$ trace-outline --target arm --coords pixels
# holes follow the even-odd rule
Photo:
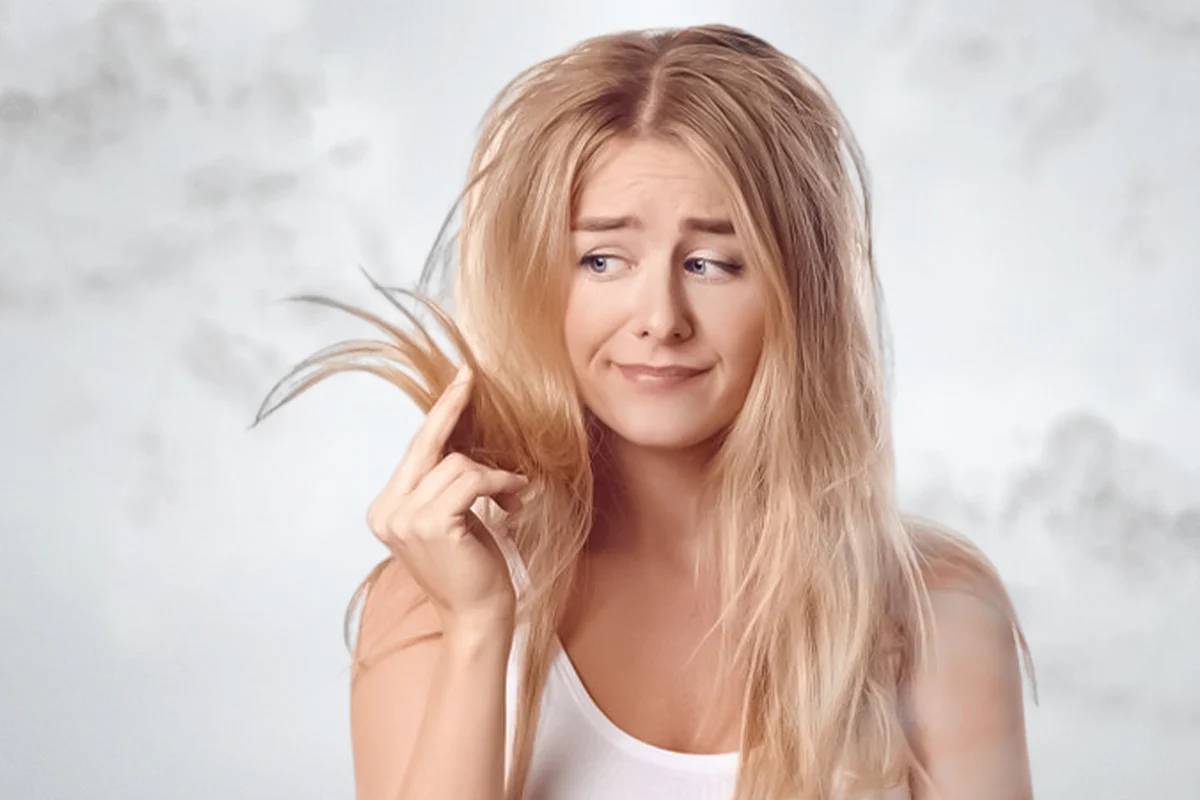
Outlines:
[[[357,798],[361,800],[403,800],[442,797],[500,800],[504,783],[505,680],[512,627],[508,620],[485,621],[444,632],[437,614],[398,558],[382,570],[365,601],[355,652],[369,663],[356,669],[351,684],[351,730]]]
[[[901,691],[901,715],[917,756],[935,784],[931,789],[914,770],[909,782],[912,800],[1031,800],[1032,788],[1024,725],[1021,678],[1012,629],[1006,616],[975,593],[953,589],[932,589],[930,595],[936,625],[932,637],[936,660],[919,666]]]

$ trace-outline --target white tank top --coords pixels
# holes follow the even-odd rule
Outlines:
[[[635,738],[611,721],[589,695],[557,635],[552,642],[555,654],[547,676],[528,777],[522,800],[628,800],[647,797],[661,800],[728,800],[733,794],[739,753],[695,754],[664,749]],[[511,763],[521,654],[527,627],[523,623],[515,632],[509,657],[506,692],[506,771]],[[506,557],[518,595],[528,586],[529,577],[520,555],[507,538],[496,537]]]

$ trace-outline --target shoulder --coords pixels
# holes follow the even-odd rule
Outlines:
[[[370,667],[387,656],[418,643],[437,640],[441,632],[441,623],[434,607],[402,561],[393,555],[380,562],[364,580],[355,596],[365,593],[353,649],[354,678],[364,669]]]
[[[901,718],[916,756],[941,794],[948,797],[1003,798],[1007,800],[1032,796],[1025,736],[1020,662],[1019,631],[1008,595],[998,574],[978,549],[960,537],[955,541],[929,539],[927,579],[932,614],[924,650],[918,647],[913,668],[900,688]],[[912,779],[915,800],[928,796],[922,782],[915,774]],[[921,534],[936,537],[945,532],[924,530]]]

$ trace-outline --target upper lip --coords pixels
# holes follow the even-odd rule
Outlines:
[[[616,362],[618,366],[626,370],[662,376],[688,376],[704,372],[707,368],[692,367],[681,364],[670,364],[654,365],[638,363],[628,364]]]

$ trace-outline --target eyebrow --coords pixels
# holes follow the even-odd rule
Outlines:
[[[630,228],[639,230],[643,228],[643,223],[638,217],[626,215],[618,217],[593,217],[581,218],[573,223],[571,231],[602,232]],[[688,217],[681,221],[680,231],[695,231],[727,236],[732,236],[735,232],[732,223],[726,219]]]

